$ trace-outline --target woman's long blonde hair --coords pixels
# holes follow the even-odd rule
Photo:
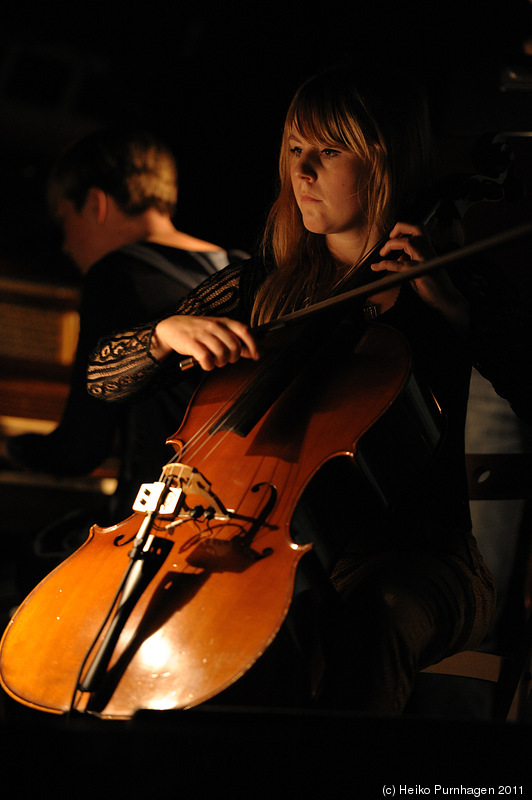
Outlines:
[[[305,229],[292,189],[290,171],[289,137],[293,127],[308,141],[331,146],[339,145],[357,154],[363,165],[359,196],[367,233],[375,229],[382,237],[413,204],[432,179],[431,141],[428,109],[422,91],[412,83],[399,85],[396,76],[369,67],[362,72],[344,66],[333,68],[310,79],[299,88],[291,104],[286,117],[279,161],[280,189],[267,221],[263,242],[264,256],[275,262],[276,269],[272,271],[257,295],[253,312],[254,323],[261,323],[325,298],[341,276],[338,265],[329,252],[324,235],[311,233]]]

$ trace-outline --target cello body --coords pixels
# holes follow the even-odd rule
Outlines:
[[[259,659],[279,631],[291,604],[296,569],[312,544],[296,545],[290,537],[290,523],[298,501],[311,480],[330,459],[347,455],[367,479],[367,485],[388,503],[385,471],[391,455],[389,443],[384,443],[384,457],[371,464],[365,454],[364,438],[383,419],[409,405],[404,417],[421,443],[416,468],[421,475],[441,439],[441,416],[436,404],[422,394],[412,374],[409,349],[400,332],[371,323],[360,337],[351,327],[338,329],[321,363],[307,362],[246,435],[210,424],[241,386],[250,382],[261,363],[241,361],[209,376],[198,390],[180,429],[170,439],[176,450],[176,495],[192,512],[178,518],[175,511],[157,508],[151,528],[140,592],[133,599],[104,664],[92,681],[86,678],[106,635],[106,614],[113,605],[117,587],[131,562],[131,547],[147,515],[137,510],[127,520],[106,529],[94,525],[86,542],[32,591],[9,623],[0,646],[0,675],[2,686],[11,697],[29,707],[61,715],[72,710],[113,719],[129,719],[138,709],[183,709],[199,705],[233,684]],[[349,486],[323,486],[322,504],[334,503],[336,492],[349,492]],[[187,476],[195,476],[183,498],[178,476],[184,462]]]

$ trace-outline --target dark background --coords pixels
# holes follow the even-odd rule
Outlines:
[[[525,90],[500,92],[501,74],[510,65],[529,73],[531,58],[523,55],[523,42],[532,35],[532,5],[529,0],[435,1],[427,0],[328,2],[213,3],[205,2],[116,2],[37,3],[20,0],[11,6],[0,28],[0,258],[5,270],[55,279],[65,275],[44,210],[43,188],[47,170],[66,142],[92,128],[117,121],[146,127],[164,137],[176,152],[180,171],[180,199],[176,225],[191,233],[229,247],[253,249],[275,190],[277,155],[283,117],[294,90],[305,77],[345,52],[363,52],[394,62],[405,61],[419,73],[430,95],[436,132],[443,140],[471,138],[487,131],[532,131],[531,94]]]
[[[98,126],[118,122],[146,127],[164,137],[176,152],[180,171],[180,198],[176,224],[184,230],[228,247],[254,248],[275,190],[277,155],[284,113],[299,82],[343,53],[358,52],[411,65],[428,88],[444,172],[467,168],[470,144],[484,132],[509,132],[517,151],[516,172],[532,184],[532,58],[524,55],[523,42],[532,36],[532,4],[527,0],[370,0],[350,3],[322,0],[252,3],[156,0],[102,3],[74,0],[70,6],[50,0],[9,0],[0,18],[0,273],[48,281],[77,281],[76,273],[62,259],[44,207],[44,183],[50,166],[68,141]],[[303,717],[257,719],[249,717],[211,719],[207,737],[201,711],[170,735],[155,738],[150,724],[135,737],[116,738],[114,729],[102,740],[80,730],[53,737],[31,729],[7,732],[1,745],[6,766],[25,760],[16,773],[17,788],[49,776],[53,785],[76,769],[75,793],[92,778],[108,788],[110,775],[137,789],[178,788],[182,775],[203,788],[206,780],[225,780],[231,796],[255,796],[255,787],[245,780],[246,794],[234,794],[234,785],[253,769],[259,785],[272,776],[293,772],[298,785],[308,773],[310,783],[324,764],[329,795],[346,766],[351,774],[350,796],[362,796],[361,773],[371,772],[376,787],[390,777],[396,784],[409,766],[412,786],[421,780],[424,765],[433,779],[446,783],[458,764],[461,779],[479,770],[478,785],[487,785],[490,762],[509,785],[520,781],[516,759],[529,770],[531,733],[518,728],[420,725],[412,728],[401,719],[398,727],[388,721],[350,726],[348,737],[339,719],[323,719],[318,730]],[[55,501],[48,487],[40,507],[37,493],[11,494],[11,505],[3,506],[4,571],[8,530],[10,546],[18,531],[8,515],[12,508],[19,528],[36,529],[34,514],[54,519],[56,501],[64,509],[64,496]],[[481,213],[485,232],[516,222],[516,211],[499,207]],[[501,92],[501,78],[510,66],[524,79]],[[9,609],[19,598],[6,595],[4,606]],[[520,205],[519,214],[530,215],[530,202]],[[528,268],[527,251],[521,261]]]

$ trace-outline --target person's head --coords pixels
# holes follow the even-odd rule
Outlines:
[[[65,249],[82,268],[81,261],[90,262],[93,257],[90,253],[85,254],[84,247],[89,248],[94,244],[94,232],[88,226],[95,213],[101,213],[101,201],[109,200],[126,220],[135,220],[151,209],[171,218],[175,212],[178,191],[176,163],[172,154],[166,146],[148,133],[127,132],[116,129],[107,129],[94,132],[74,142],[67,147],[53,168],[48,181],[48,205],[51,215],[63,228],[65,239]]]
[[[127,132],[116,129],[106,129],[94,132],[70,144],[65,150],[53,168],[48,183],[48,204],[53,215],[56,211],[58,202],[62,199],[69,199],[79,212],[83,207],[91,187],[99,188],[112,197],[125,214],[134,216],[150,208],[154,208],[170,216],[174,214],[177,201],[177,169],[173,155],[166,146],[148,133]]]
[[[366,246],[371,238],[383,236],[410,208],[432,180],[432,158],[430,125],[427,105],[421,89],[411,79],[407,82],[394,71],[368,66],[341,65],[330,69],[307,80],[295,94],[286,116],[279,162],[280,190],[268,220],[264,242],[264,248],[272,253],[278,269],[270,281],[277,284],[276,293],[283,301],[276,301],[266,285],[258,303],[262,304],[260,319],[292,310],[308,299],[314,301],[327,292],[338,271],[331,249],[335,219],[315,219],[324,205],[312,202],[314,193],[321,199],[319,184],[322,164],[322,187],[334,172],[329,166],[337,148],[345,156],[334,162],[337,219],[338,231],[353,229]],[[310,150],[306,164],[301,163],[304,147]],[[301,190],[297,185],[302,182],[310,188]],[[312,162],[311,148],[315,149],[315,166]],[[307,192],[307,197],[301,198],[301,191]]]

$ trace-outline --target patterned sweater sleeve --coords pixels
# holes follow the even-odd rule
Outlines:
[[[180,356],[173,354],[160,363],[150,353],[151,338],[158,320],[145,325],[116,333],[99,341],[98,346],[89,358],[87,381],[87,387],[90,394],[108,401],[118,401],[130,398],[150,384],[160,385],[179,373],[177,362]],[[174,313],[202,316],[230,316],[247,321],[241,275],[249,273],[246,266],[249,262],[237,262],[216,273],[190,292],[177,306]]]

